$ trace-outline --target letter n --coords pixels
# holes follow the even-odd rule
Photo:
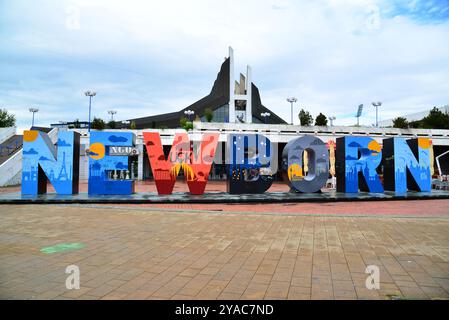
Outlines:
[[[176,134],[167,160],[164,154],[159,133],[155,132],[144,132],[143,135],[158,194],[171,194],[173,190],[176,179],[182,168],[190,193],[199,195],[204,193],[212,163],[214,158],[219,136],[219,133],[205,133],[201,142],[199,153],[195,154],[192,149],[190,140],[186,132]]]
[[[22,194],[27,195],[34,195],[46,193],[47,189],[47,179],[51,183],[55,190],[59,194],[71,194],[78,193],[79,171],[79,160],[80,134],[72,131],[59,132],[58,136],[58,140],[55,147],[46,133],[34,130],[25,130],[23,137],[22,183]]]
[[[417,191],[431,191],[430,150],[430,140],[427,138],[421,138],[406,140],[403,138],[389,138],[383,140],[384,148],[384,185],[386,190],[398,192],[406,192],[407,189]]]
[[[382,149],[380,144],[372,138],[368,137],[360,137],[354,136],[352,137],[341,137],[336,139],[337,144],[336,157],[337,192],[357,193],[360,187],[360,191],[377,192],[379,193],[384,191],[378,174],[376,170],[380,164],[382,159]]]

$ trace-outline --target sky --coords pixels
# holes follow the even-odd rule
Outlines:
[[[297,97],[294,116],[295,123],[299,122],[297,114],[302,107],[315,116],[321,112],[336,119],[334,125],[351,125],[356,123],[355,115],[358,104],[365,104],[360,124],[370,126],[375,123],[375,109],[370,103],[380,100],[379,121],[449,104],[449,0],[388,1],[384,0],[316,0],[312,1],[264,0],[215,1],[211,0],[128,1],[110,0],[18,0],[12,1],[0,0],[0,107],[16,115],[19,132],[31,125],[30,107],[39,107],[34,125],[45,126],[59,121],[88,120],[88,100],[84,93],[88,88],[96,91],[92,106],[92,115],[109,121],[108,110],[116,110],[115,120],[146,116],[180,110],[208,94],[230,46],[234,48],[236,64],[235,74],[244,73],[248,64],[252,67],[253,83],[259,88],[263,104],[288,122],[290,118],[290,106],[286,98],[292,96]]]

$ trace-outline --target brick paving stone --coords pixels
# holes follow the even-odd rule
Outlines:
[[[193,279],[190,277],[181,276],[177,276],[171,280],[151,295],[154,297],[157,297],[164,298],[168,299],[175,294],[182,288],[190,281]]]
[[[252,279],[251,281],[254,283],[267,284],[271,282],[272,276],[270,275],[259,274],[255,274]]]
[[[371,299],[377,299],[375,300],[381,299],[380,295],[378,290],[371,289],[373,290],[368,289],[365,287],[355,287],[356,292],[358,300],[359,299],[364,299],[362,300]]]
[[[420,287],[416,286],[398,286],[404,297],[405,297],[408,299],[427,299],[429,298],[426,294]]]
[[[309,300],[311,295],[311,289],[310,287],[290,286],[288,294],[288,299],[291,300]]]
[[[286,299],[288,295],[288,291],[290,286],[290,282],[271,281],[265,294],[265,298],[268,299]]]
[[[449,299],[449,294],[447,291],[440,287],[431,286],[431,287],[424,286],[420,286],[420,288],[429,298],[434,299]]]
[[[220,294],[217,299],[222,300],[237,300],[241,299],[241,296],[243,295],[236,293],[224,292]]]
[[[400,201],[368,203],[354,206],[350,203],[322,204],[295,204],[287,206],[281,204],[220,206],[224,209],[218,214],[207,210],[215,206],[180,205],[177,210],[170,210],[170,205],[132,205],[112,206],[80,205],[0,205],[0,299],[269,299],[449,299],[449,201],[441,200],[425,201]],[[65,267],[73,263],[80,267],[81,290],[67,290],[65,286]],[[42,254],[40,248],[65,242],[83,242],[84,248],[64,253]],[[365,286],[367,275],[364,270],[370,263],[380,267],[380,290],[368,290]]]
[[[178,294],[183,295],[196,296],[206,285],[212,278],[212,276],[208,275],[198,275],[190,279],[177,293]]]
[[[402,297],[402,293],[397,285],[389,283],[382,283],[380,284],[379,295],[384,299],[391,299],[394,297]]]
[[[252,300],[259,299],[263,299],[268,288],[268,284],[266,284],[251,282],[247,287],[242,296],[242,299],[247,299]]]
[[[310,288],[312,284],[312,282],[311,277],[293,277],[291,281],[291,285],[294,286],[306,287]]]

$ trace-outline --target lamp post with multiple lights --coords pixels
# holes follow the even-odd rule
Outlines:
[[[89,98],[89,110],[88,127],[88,132],[90,132],[91,124],[91,104],[92,96],[93,98],[96,94],[97,93],[91,90],[89,90],[85,92],[85,96],[88,96]]]
[[[114,115],[118,112],[115,110],[108,110],[108,114],[112,115],[111,116],[111,121],[114,121]]]
[[[291,123],[293,126],[293,104],[297,102],[297,98],[295,97],[290,97],[286,99],[291,105]]]
[[[29,109],[29,110],[32,114],[32,127],[34,126],[34,122],[35,114],[36,113],[39,111],[39,108],[32,107],[30,108]]]
[[[377,128],[378,126],[378,106],[379,108],[382,104],[382,102],[372,102],[372,104],[376,109],[376,122],[375,124]]]
[[[184,113],[188,118],[189,121],[192,121],[191,118],[195,112],[192,110],[187,110],[185,111],[184,112]]]
[[[271,114],[269,112],[265,112],[260,114],[264,119],[265,124],[267,124],[267,121]]]

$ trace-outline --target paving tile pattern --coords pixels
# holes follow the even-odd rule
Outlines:
[[[449,219],[444,217],[379,217],[375,216],[307,215],[283,214],[187,212],[179,210],[158,212],[127,207],[111,208],[55,205],[34,205],[16,206],[2,205],[0,209],[0,298],[5,299],[449,299]],[[65,268],[73,263],[80,268],[82,287],[78,290],[67,290]],[[377,265],[380,269],[380,290],[368,290],[365,286],[367,265]],[[81,241],[86,246],[78,250],[49,254],[39,252],[42,247]],[[295,208],[300,212],[301,204]]]

